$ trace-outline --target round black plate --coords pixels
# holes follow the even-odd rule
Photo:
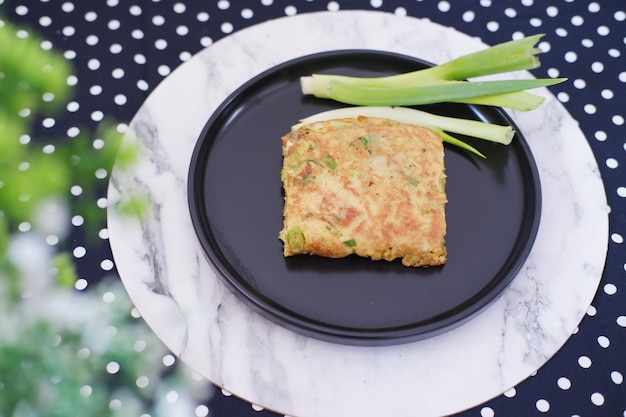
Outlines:
[[[301,96],[298,77],[316,72],[338,73],[365,76],[387,75],[422,68],[431,65],[413,58],[384,52],[353,50],[310,55],[280,65],[252,79],[227,98],[208,121],[195,147],[189,171],[189,202],[192,221],[207,257],[224,281],[243,301],[274,322],[300,333],[327,341],[358,345],[386,345],[418,340],[455,327],[494,301],[515,276],[529,252],[538,228],[540,213],[540,188],[536,166],[524,138],[518,133],[509,147],[476,140],[468,140],[488,157],[484,160],[447,145],[445,159],[447,177],[447,237],[448,260],[445,266],[428,268],[406,268],[399,262],[374,261],[354,256],[341,259],[332,259],[303,255],[284,259],[278,234],[282,227],[283,196],[280,175],[282,160],[280,139],[298,119],[342,105],[330,101]],[[439,114],[476,119],[501,124],[514,124],[503,111],[495,108],[446,103],[421,108]]]

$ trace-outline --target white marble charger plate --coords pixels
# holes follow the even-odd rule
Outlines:
[[[272,20],[234,33],[200,52],[169,75],[148,98],[134,118],[125,140],[139,145],[142,151],[138,163],[129,170],[114,169],[109,188],[108,228],[116,267],[128,292],[142,316],[164,343],[188,365],[217,385],[253,403],[286,415],[308,417],[403,415],[437,416],[461,411],[493,398],[519,383],[544,365],[570,337],[589,307],[602,275],[608,243],[608,210],[602,182],[592,151],[576,122],[549,92],[540,91],[547,98],[540,112],[510,113],[524,134],[538,166],[542,190],[542,217],[534,247],[512,284],[492,306],[466,324],[438,336],[408,344],[380,347],[359,347],[323,342],[293,333],[269,321],[247,307],[222,284],[206,260],[194,232],[187,204],[187,175],[193,147],[208,118],[228,95],[254,76],[284,61],[317,52],[345,49],[369,49],[396,52],[438,63],[486,46],[479,40],[428,20],[370,11],[340,11],[304,14]],[[152,212],[141,220],[119,214],[116,203],[135,193],[149,196]]]

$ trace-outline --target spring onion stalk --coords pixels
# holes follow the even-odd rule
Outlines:
[[[355,106],[335,109],[319,113],[303,119],[297,124],[293,125],[291,129],[294,131],[307,124],[335,119],[365,117],[375,117],[388,119],[407,124],[411,124],[477,138],[506,145],[510,144],[515,133],[512,127],[508,125],[500,125],[472,120],[437,115],[413,108],[382,106]]]
[[[416,109],[401,107],[357,106],[334,109],[316,114],[303,119],[291,127],[292,132],[308,124],[335,119],[366,117],[376,117],[394,120],[400,123],[411,124],[429,128],[437,132],[444,142],[468,151],[482,158],[486,158],[480,151],[459,139],[448,134],[447,132],[460,134],[506,145],[510,144],[515,133],[512,127],[507,125],[500,125],[465,119],[436,115]]]
[[[540,34],[507,42],[476,52],[465,55],[440,65],[407,73],[383,77],[355,77],[326,74],[315,74],[300,78],[302,94],[313,95],[320,98],[330,98],[345,103],[359,105],[415,105],[443,101],[461,101],[467,103],[494,105],[528,111],[536,108],[544,100],[540,97],[522,90],[553,85],[564,81],[566,79],[512,80],[481,82],[464,81],[469,78],[537,68],[541,64],[537,56],[542,51],[534,46],[543,35]],[[371,94],[376,95],[376,104],[372,103]],[[424,98],[424,94],[432,97]]]
[[[324,93],[325,97],[347,104],[366,106],[404,106],[421,105],[471,99],[477,97],[489,96],[548,86],[563,82],[562,78],[548,79],[511,80],[468,82],[454,82],[439,84],[413,86],[375,87],[365,87],[334,80],[329,82]]]

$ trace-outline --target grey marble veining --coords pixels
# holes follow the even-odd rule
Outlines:
[[[151,94],[134,119],[126,141],[136,143],[143,149],[139,163],[130,171],[114,170],[109,190],[109,234],[116,265],[129,294],[147,323],[175,354],[214,383],[254,403],[290,415],[308,417],[407,415],[437,416],[463,410],[502,393],[535,372],[565,343],[587,311],[602,274],[607,246],[608,224],[606,199],[594,157],[577,124],[554,97],[543,91],[547,101],[541,111],[511,114],[524,133],[538,165],[542,188],[542,218],[534,248],[512,284],[489,309],[460,327],[434,338],[398,346],[367,348],[339,345],[310,339],[273,324],[250,310],[221,284],[204,257],[189,217],[186,192],[188,167],[196,139],[211,114],[229,94],[255,74],[287,60],[318,51],[356,48],[395,51],[437,63],[485,46],[479,40],[426,20],[362,10],[307,14],[274,20],[238,32],[208,47],[175,71]],[[116,210],[116,203],[132,192],[150,196],[152,211],[142,222],[121,216]]]

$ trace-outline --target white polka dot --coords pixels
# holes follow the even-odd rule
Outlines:
[[[621,56],[621,52],[617,49],[612,48],[608,50],[608,55],[613,58],[617,58]]]
[[[170,69],[168,66],[164,65],[160,65],[157,69],[157,70],[160,75],[165,77],[165,76],[169,75],[170,71]]]
[[[220,27],[220,28],[222,32],[227,34],[232,32],[234,28],[231,22],[224,22]]]
[[[536,28],[541,26],[542,24],[542,23],[541,19],[537,18],[531,18],[529,24],[530,22],[530,25]]]
[[[205,22],[209,20],[209,14],[205,12],[199,12],[196,17],[198,21],[203,22]]]
[[[573,81],[573,83],[574,87],[578,89],[583,89],[586,87],[586,83],[584,80],[580,79],[577,79]]]
[[[621,327],[626,327],[626,316],[620,316],[616,319],[616,323]],[[625,264],[625,268],[626,270],[626,266]]]
[[[86,43],[91,46],[93,46],[97,44],[99,40],[98,36],[94,35],[88,35],[86,39]]]
[[[327,10],[332,12],[333,11],[338,11],[340,8],[340,4],[335,1],[330,1],[327,5]]]
[[[22,5],[18,5],[15,9],[16,14],[23,16],[27,15],[29,10],[26,6]]]
[[[186,35],[189,33],[189,29],[188,27],[183,25],[179,25],[176,29],[176,31],[177,35],[181,36],[185,36]]]
[[[152,21],[153,25],[157,26],[161,26],[165,23],[165,19],[163,16],[159,15],[155,15],[154,17],[153,15]]]
[[[63,35],[69,37],[74,35],[76,31],[74,27],[70,26],[67,26],[62,29],[62,31]]]
[[[142,65],[146,63],[146,57],[142,54],[135,54],[133,58],[135,62],[136,63]]]
[[[597,313],[597,309],[592,305],[591,304],[588,308],[586,313],[587,315],[592,317],[596,315]]]
[[[597,29],[597,33],[601,36],[605,36],[609,35],[610,31],[610,29],[606,26],[599,26]]]
[[[139,80],[137,83],[137,88],[142,91],[147,91],[149,88],[149,84],[144,80]]]
[[[593,2],[588,5],[588,10],[593,13],[600,11],[600,7],[598,3],[594,2]]]
[[[46,243],[51,246],[53,246],[59,243],[60,240],[58,236],[54,235],[48,235],[46,238]]]
[[[119,20],[113,19],[114,20],[110,20],[107,24],[107,27],[111,30],[116,30],[120,28],[121,26],[121,24]]]
[[[198,405],[195,410],[195,413],[196,417],[207,417],[209,414],[209,408],[205,405]]]
[[[70,188],[70,193],[75,196],[78,196],[82,194],[82,187],[78,186],[79,185],[75,185]]]
[[[155,48],[159,50],[163,50],[167,48],[167,41],[163,39],[157,39],[155,42]]]
[[[592,40],[588,39],[583,39],[581,42],[582,45],[587,48],[592,48],[594,46],[594,42]]]
[[[242,8],[241,14],[242,18],[247,19],[253,18],[254,14],[252,10],[248,8],[244,8],[243,10]]]
[[[115,104],[119,105],[123,105],[127,103],[127,98],[126,96],[122,94],[119,94],[115,96],[114,99]]]
[[[140,388],[144,388],[148,386],[149,384],[149,378],[146,376],[140,376],[136,381],[136,385]]]
[[[100,264],[101,269],[106,270],[104,271],[109,271],[114,268],[114,264],[111,260],[107,259],[104,259]]]
[[[100,61],[97,59],[93,58],[88,61],[87,65],[90,70],[96,70],[100,68]]]
[[[110,361],[112,362],[107,363],[106,367],[106,371],[110,374],[116,374],[120,369],[120,364],[114,361]]]
[[[179,3],[181,2],[174,4],[173,9],[175,13],[181,14],[185,12],[186,10],[186,5],[183,3]]]
[[[144,38],[144,33],[140,29],[136,29],[131,32],[131,35],[134,39],[139,40]]]
[[[591,67],[592,71],[595,73],[601,73],[604,69],[604,64],[600,62],[594,62]]]
[[[168,367],[174,365],[175,361],[175,357],[173,355],[169,354],[168,354],[164,356],[162,360],[163,365],[168,366]]]
[[[44,50],[48,51],[53,49],[53,45],[50,41],[46,40],[43,40],[40,45],[40,47]]]
[[[603,405],[605,401],[604,396],[600,393],[596,392],[591,395],[591,400],[593,404],[597,406],[601,406]]]
[[[585,369],[587,369],[591,367],[592,363],[591,359],[588,357],[583,355],[578,358],[578,362],[579,366]]]
[[[85,290],[88,286],[88,281],[82,278],[81,278],[76,281],[74,286],[75,288],[76,289],[80,291]]]
[[[80,246],[77,247],[73,249],[73,256],[77,258],[81,258],[85,256],[86,252],[86,250],[84,247]]]
[[[515,388],[514,387],[504,392],[503,395],[507,397],[507,398],[511,398],[515,397],[516,393],[517,393]]]
[[[616,115],[611,118],[611,119],[614,124],[618,126],[622,126],[624,123],[624,117],[620,115]]]
[[[129,9],[130,14],[134,16],[139,16],[142,14],[142,10],[140,6],[136,5],[132,5]]]
[[[225,10],[229,8],[230,6],[230,2],[226,0],[219,0],[217,4],[218,8],[222,10]]]
[[[109,49],[111,53],[116,54],[118,54],[122,52],[123,48],[121,44],[115,43],[111,45]]]
[[[607,136],[606,132],[602,131],[596,131],[594,134],[595,139],[602,142],[602,141],[606,141],[607,137]]]
[[[91,119],[94,121],[98,122],[103,120],[104,116],[103,112],[101,111],[95,111],[91,113]]]
[[[52,19],[48,16],[41,16],[39,20],[39,24],[43,27],[47,27],[52,23]]]
[[[285,7],[284,11],[285,15],[289,16],[293,16],[297,14],[297,9],[296,7],[292,5],[289,5]]]
[[[609,284],[606,284],[603,289],[606,294],[609,295],[614,295],[617,291],[617,287],[613,284]]]
[[[79,215],[76,215],[72,217],[71,221],[72,225],[79,227],[80,226],[84,224],[84,219],[83,217]]]
[[[564,92],[558,92],[557,95],[558,100],[563,103],[567,103],[568,102],[570,98],[568,94]]]
[[[613,99],[614,95],[613,91],[608,89],[603,89],[601,92],[602,99],[603,98],[608,100]]]
[[[585,113],[590,114],[595,114],[597,110],[596,106],[592,104],[586,104],[584,107],[584,109]]]
[[[256,411],[263,411],[264,409],[263,407],[257,404],[251,404],[252,409]]]
[[[42,126],[46,128],[52,128],[56,124],[55,119],[51,118],[47,117],[49,118],[44,118],[42,121]]]
[[[480,416],[483,417],[494,417],[495,415],[495,413],[493,409],[489,407],[483,407],[480,411]]]
[[[620,234],[616,233],[613,233],[611,236],[611,240],[616,243],[620,244],[623,243],[623,238]],[[607,165],[610,165],[608,164],[609,160],[607,160]],[[617,166],[617,162],[615,162],[615,166]],[[611,159],[613,158],[608,158]]]
[[[577,58],[577,54],[576,53],[572,51],[569,51],[565,53],[564,58],[566,62],[571,63],[576,62]]]
[[[115,301],[115,294],[110,291],[108,291],[103,294],[102,295],[102,301],[104,301],[106,303],[113,303],[111,302]]]
[[[617,21],[622,21],[626,20],[626,12],[621,10],[620,10],[616,12],[615,11],[614,18]]]
[[[598,344],[603,348],[607,348],[610,344],[610,340],[605,336],[599,336],[597,339]]]
[[[470,22],[474,21],[475,17],[475,13],[472,11],[467,11],[463,13],[462,17],[464,21],[469,23]]]
[[[94,85],[90,87],[89,91],[91,95],[96,96],[101,94],[102,92],[102,87],[99,85]]]
[[[564,377],[560,377],[557,381],[557,384],[559,388],[563,390],[567,390],[571,388],[571,382],[568,378]]]
[[[84,398],[86,398],[90,397],[93,391],[91,386],[87,385],[83,385],[79,390],[79,395]]]
[[[203,47],[207,47],[211,45],[213,42],[212,38],[208,37],[202,37],[200,41],[200,43]]]
[[[584,22],[584,20],[581,16],[577,15],[571,18],[571,21],[572,25],[577,26],[581,26]]]
[[[546,14],[550,17],[555,17],[557,16],[559,11],[557,7],[555,6],[548,6],[546,9]]]
[[[183,62],[187,61],[188,60],[192,57],[192,54],[190,52],[184,51],[179,54],[179,59]]]
[[[124,77],[124,70],[120,68],[117,68],[112,71],[112,77],[116,79],[120,79]]]
[[[486,27],[490,32],[494,32],[498,31],[499,27],[499,23],[495,21],[491,21],[487,23]]]
[[[568,33],[566,29],[562,28],[557,28],[555,32],[558,36],[562,37],[566,37]]]
[[[447,1],[440,1],[437,5],[438,8],[440,12],[447,12],[450,10],[451,6],[449,2]]]
[[[620,372],[616,371],[612,371],[610,375],[613,382],[613,383],[618,385],[622,384],[624,380],[623,376]]]
[[[536,407],[538,411],[543,412],[548,412],[550,408],[550,405],[548,401],[544,399],[539,399],[536,403]]]

